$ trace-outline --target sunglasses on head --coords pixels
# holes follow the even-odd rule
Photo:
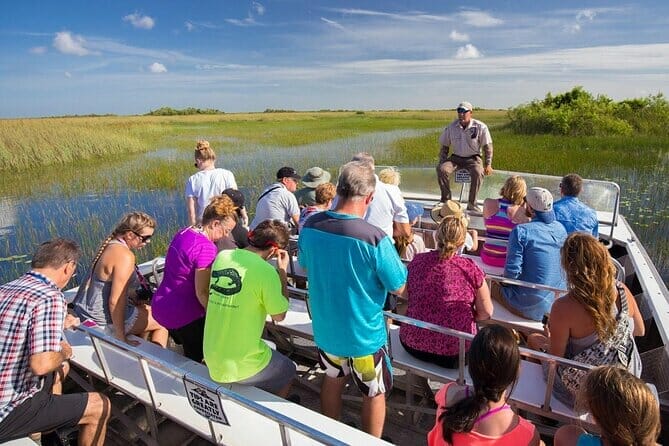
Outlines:
[[[152,235],[153,234],[144,236],[134,231],[131,231],[144,243],[149,243],[151,238],[152,238]]]

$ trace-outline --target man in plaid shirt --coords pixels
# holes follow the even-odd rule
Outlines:
[[[67,361],[72,355],[71,346],[62,339],[63,329],[76,325],[79,320],[66,315],[66,305],[61,289],[67,284],[74,273],[81,252],[75,242],[59,238],[41,244],[31,262],[31,270],[19,278],[0,287],[0,443],[38,432],[46,432],[61,427],[80,425],[79,445],[103,445],[110,411],[110,401],[100,393],[85,393],[61,395],[62,382],[69,369]]]

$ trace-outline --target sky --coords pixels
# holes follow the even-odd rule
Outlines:
[[[481,108],[507,108],[581,85],[590,92],[618,100],[669,91],[669,1],[612,2],[511,0],[473,2],[380,0],[339,1],[317,0],[194,0],[84,1],[4,0],[0,18],[0,117],[30,117],[75,114],[142,114],[163,106],[213,108],[229,112],[262,111],[268,108],[299,110],[340,109],[451,109],[464,99]]]

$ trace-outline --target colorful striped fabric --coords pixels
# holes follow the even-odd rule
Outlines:
[[[490,217],[484,219],[486,231],[486,240],[481,252],[481,258],[484,263],[493,266],[504,267],[507,253],[507,247],[509,236],[515,225],[507,215],[507,209],[513,204],[505,199],[498,199],[499,208],[497,213]]]

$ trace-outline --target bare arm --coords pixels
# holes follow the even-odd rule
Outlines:
[[[570,332],[569,320],[571,318],[569,306],[565,296],[555,301],[551,309],[549,320],[550,331],[549,336],[548,353],[560,357],[564,357],[566,350]]]
[[[208,302],[209,292],[209,288],[211,272],[211,268],[205,268],[201,269],[195,269],[195,286],[196,296],[199,302],[206,311]]]
[[[127,341],[125,334],[125,311],[127,299],[127,289],[129,284],[130,278],[134,272],[134,255],[129,252],[124,252],[119,254],[113,265],[111,265],[112,270],[111,275],[111,287],[108,305],[114,327],[115,336],[119,339],[125,342]]]
[[[188,217],[188,224],[192,226],[196,224],[197,220],[196,215],[196,201],[195,197],[187,197],[186,200],[187,209]]]
[[[484,320],[490,319],[493,313],[493,305],[490,294],[490,291],[486,281],[484,280],[481,287],[477,291],[477,293],[474,304],[475,304],[475,320],[479,321]]]
[[[645,325],[641,314],[635,299],[631,292],[627,286],[623,284],[627,298],[630,317],[632,317],[634,322],[634,327],[633,336],[644,336],[645,332]]]
[[[42,376],[55,370],[65,361],[69,359],[72,355],[72,350],[70,345],[65,341],[61,341],[61,352],[54,352],[50,351],[38,353],[31,355],[29,359],[29,366],[32,373],[38,376]]]
[[[299,227],[299,214],[295,214],[291,216],[291,219],[296,229],[297,228]]]
[[[498,212],[499,208],[499,203],[497,199],[491,198],[485,198],[483,205],[483,218],[490,218]]]
[[[396,290],[391,291],[391,294],[393,294],[406,299],[407,297],[408,299],[408,294],[406,284],[405,284]]]
[[[490,171],[492,174],[492,169],[491,164],[492,166],[493,152],[493,147],[492,143],[488,143],[490,144],[486,144],[483,148],[484,152],[485,161],[484,165],[486,169],[490,167]]]
[[[408,223],[402,223],[394,221],[393,222],[393,236],[397,236],[408,237],[412,234],[411,225]]]
[[[443,145],[442,145],[440,149],[439,160],[440,163],[442,163],[446,161],[448,157],[449,153],[449,146]]]

